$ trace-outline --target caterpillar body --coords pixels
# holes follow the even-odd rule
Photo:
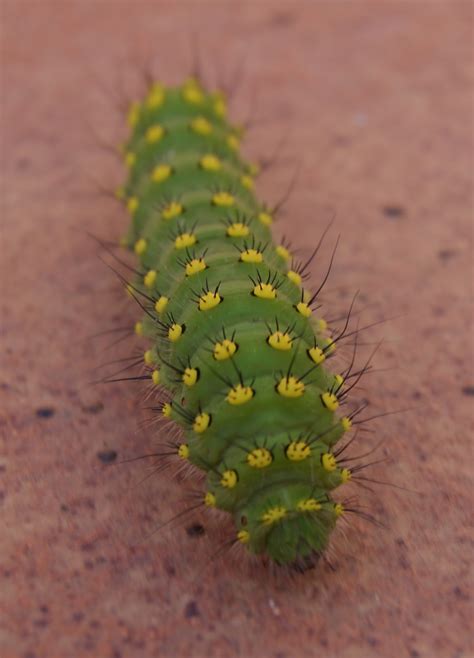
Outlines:
[[[197,79],[188,79],[180,88],[152,84],[143,102],[132,104],[128,117],[131,134],[123,149],[129,177],[118,193],[133,218],[123,245],[137,254],[141,266],[138,278],[128,289],[146,312],[135,331],[152,341],[143,358],[153,384],[168,395],[159,413],[181,427],[182,440],[174,445],[173,453],[207,474],[202,504],[230,513],[235,523],[235,542],[281,565],[312,566],[328,545],[330,535],[345,506],[333,498],[333,491],[351,478],[351,471],[338,460],[337,442],[352,425],[351,416],[343,416],[338,408],[344,392],[344,378],[327,370],[326,362],[337,347],[323,319],[313,312],[317,296],[304,289],[305,266],[294,259],[287,244],[276,244],[271,237],[272,210],[256,198],[253,183],[259,168],[245,161],[239,151],[241,132],[226,119],[226,99],[223,93],[206,91]]]

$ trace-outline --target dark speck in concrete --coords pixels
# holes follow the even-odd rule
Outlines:
[[[46,419],[52,417],[55,413],[55,412],[54,408],[50,407],[41,407],[35,410],[37,411],[35,412],[37,417]]]

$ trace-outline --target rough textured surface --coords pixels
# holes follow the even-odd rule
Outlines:
[[[27,658],[53,656],[263,656],[272,658],[324,656],[351,657],[391,656],[459,658],[473,655],[468,636],[469,604],[469,427],[474,389],[469,358],[469,287],[472,144],[469,46],[472,35],[471,3],[251,3],[234,6],[137,3],[2,3],[2,139],[7,152],[2,174],[2,455],[0,462],[2,517],[0,598],[2,656]],[[111,338],[89,339],[95,332],[131,323],[136,315],[97,256],[100,251],[85,231],[116,240],[128,220],[109,197],[97,193],[97,184],[112,186],[120,181],[120,168],[93,136],[112,143],[121,137],[116,89],[130,89],[144,52],[155,52],[155,69],[175,83],[189,72],[192,28],[198,33],[206,71],[230,73],[245,52],[245,79],[235,99],[234,115],[261,117],[247,138],[249,155],[268,154],[283,137],[280,165],[264,176],[258,189],[264,197],[277,201],[301,159],[300,175],[281,222],[281,231],[295,235],[302,244],[314,244],[333,214],[343,239],[326,299],[344,309],[356,288],[363,290],[364,322],[397,316],[366,339],[386,338],[376,365],[392,369],[368,377],[364,385],[375,412],[417,406],[416,411],[380,418],[359,444],[370,449],[382,438],[391,461],[374,466],[371,477],[414,489],[416,493],[379,485],[374,495],[362,491],[362,499],[388,526],[382,531],[356,518],[336,540],[331,556],[334,572],[325,564],[297,579],[273,578],[257,567],[242,568],[238,555],[213,556],[226,532],[215,519],[190,517],[152,534],[157,525],[179,510],[187,484],[165,472],[141,482],[153,470],[142,461],[114,467],[106,465],[153,449],[153,427],[136,428],[142,402],[134,397],[133,385],[89,387],[92,367],[135,349],[128,343],[106,350]]]

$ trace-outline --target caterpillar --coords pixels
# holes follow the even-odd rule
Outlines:
[[[166,397],[155,409],[166,421],[179,427],[180,439],[170,444],[170,454],[204,473],[206,483],[199,498],[202,505],[231,514],[236,529],[232,542],[274,563],[304,569],[313,566],[328,546],[330,535],[347,508],[332,494],[353,476],[337,443],[351,428],[358,410],[344,416],[339,408],[352,386],[346,384],[353,364],[342,374],[333,374],[327,366],[338,341],[316,309],[322,284],[314,294],[303,287],[319,244],[308,261],[297,260],[288,242],[277,243],[272,236],[274,210],[257,199],[254,188],[259,166],[246,161],[240,153],[242,130],[227,120],[227,98],[223,92],[208,91],[196,77],[176,88],[152,82],[143,101],[132,103],[127,118],[130,134],[122,148],[129,178],[116,192],[131,216],[131,226],[121,244],[139,258],[136,278],[127,288],[143,310],[143,316],[135,325],[135,333],[149,340],[149,348],[144,352],[145,376]]]

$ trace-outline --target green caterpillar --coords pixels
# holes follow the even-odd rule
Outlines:
[[[332,492],[351,478],[351,471],[339,463],[334,448],[343,434],[351,428],[353,416],[343,416],[338,410],[344,387],[344,377],[330,373],[324,363],[337,347],[323,319],[314,317],[312,306],[316,298],[302,287],[304,266],[296,264],[286,244],[275,245],[271,236],[272,211],[257,199],[253,190],[258,167],[245,161],[239,153],[240,130],[226,121],[226,97],[220,92],[207,93],[198,81],[192,78],[176,89],[153,84],[143,102],[132,104],[128,117],[131,135],[123,149],[130,176],[118,193],[132,215],[132,225],[123,243],[138,255],[143,274],[129,289],[145,309],[145,316],[136,326],[136,332],[153,341],[144,357],[153,384],[170,395],[161,408],[162,415],[182,428],[184,439],[173,448],[177,456],[207,473],[206,490],[202,492],[202,504],[230,513],[236,525],[235,543],[240,542],[252,553],[265,555],[279,565],[311,566],[327,547],[330,534],[345,509],[342,503],[333,500]]]

